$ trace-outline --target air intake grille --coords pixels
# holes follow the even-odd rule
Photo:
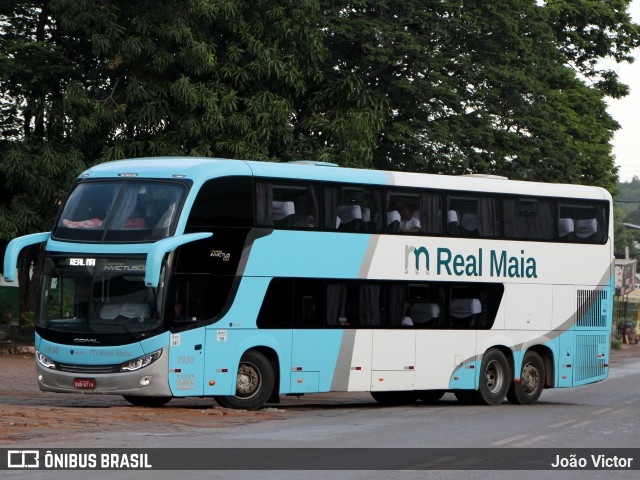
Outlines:
[[[605,357],[608,335],[596,335],[587,333],[582,335],[580,334],[576,335],[576,354],[574,360],[574,385],[577,383],[586,383],[606,377]]]
[[[58,370],[65,372],[73,373],[88,374],[96,374],[115,373],[120,372],[121,364],[115,365],[83,365],[63,364],[59,363],[55,366],[57,366]]]
[[[607,314],[608,290],[604,289],[586,290],[581,288],[577,292],[577,327],[607,327],[608,314]]]

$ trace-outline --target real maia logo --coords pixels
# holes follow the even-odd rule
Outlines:
[[[435,263],[434,268],[437,275],[481,277],[485,274],[485,266],[488,265],[488,276],[492,277],[515,278],[538,278],[537,271],[537,264],[535,258],[526,255],[524,249],[515,254],[507,250],[496,250],[492,249],[487,252],[478,247],[477,253],[467,255],[455,254],[448,248],[441,247],[436,249],[434,259]],[[432,258],[428,249],[424,246],[416,247],[405,244],[405,274],[408,274],[411,266],[415,266],[416,275],[422,271],[427,274],[433,273],[432,268]]]

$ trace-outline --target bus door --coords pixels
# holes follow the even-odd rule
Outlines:
[[[200,325],[206,318],[205,312],[206,298],[206,282],[197,276],[188,276],[176,275],[176,293],[168,304],[169,311],[173,314],[169,353],[169,384],[174,396],[203,396],[205,329],[204,325]]]
[[[169,355],[169,384],[172,391],[175,396],[196,396],[203,395],[204,342],[204,327],[200,328],[172,333],[171,332]]]

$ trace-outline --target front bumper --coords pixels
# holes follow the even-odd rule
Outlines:
[[[164,347],[160,358],[148,366],[132,372],[122,372],[102,374],[92,374],[63,371],[45,368],[36,361],[36,369],[38,376],[38,382],[40,390],[45,391],[63,393],[98,394],[128,395],[139,396],[173,396],[169,387],[168,376],[168,363],[169,355],[168,348]],[[78,389],[73,386],[75,378],[95,378],[96,389]],[[141,384],[141,378],[151,379],[147,385]]]

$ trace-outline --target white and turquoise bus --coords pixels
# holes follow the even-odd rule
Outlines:
[[[17,238],[10,243],[5,256],[5,276],[14,278],[19,251],[27,245],[45,242],[46,253],[36,325],[36,362],[39,387],[45,391],[122,395],[134,405],[160,406],[173,397],[215,397],[222,406],[253,409],[278,400],[278,395],[336,391],[370,391],[378,402],[435,402],[446,392],[453,392],[460,401],[489,404],[536,402],[544,388],[571,387],[605,379],[608,372],[613,290],[611,196],[602,188],[514,181],[495,177],[430,175],[351,169],[313,162],[269,163],[219,159],[151,158],[112,162],[92,167],[79,177],[50,232]]]

